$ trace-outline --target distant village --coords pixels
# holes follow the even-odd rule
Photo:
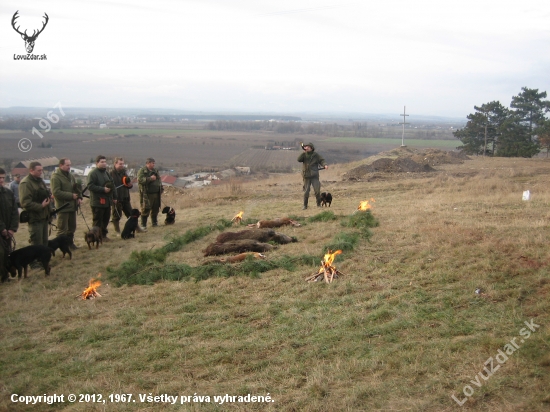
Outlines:
[[[161,179],[163,186],[168,186],[183,189],[204,187],[204,186],[221,184],[223,181],[237,176],[250,174],[250,167],[236,167],[224,170],[217,172],[199,172],[183,177],[178,177],[161,171]],[[14,167],[10,170],[10,182],[17,173],[23,178],[29,174],[29,166],[31,162],[37,161],[42,165],[44,172],[43,178],[49,187],[49,179],[51,175],[57,168],[60,160],[56,157],[44,157],[18,161]],[[85,183],[88,175],[96,166],[95,162],[83,165],[76,165],[72,166],[70,171],[74,174],[76,178],[81,180],[81,183]],[[132,179],[132,183],[137,183],[137,174],[138,170],[131,168],[126,171]]]

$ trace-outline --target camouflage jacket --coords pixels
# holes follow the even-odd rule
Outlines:
[[[139,170],[138,175],[138,180],[140,192],[150,194],[157,193],[161,193],[162,189],[162,184],[159,173],[157,169],[149,170],[146,165]],[[151,176],[156,175],[156,180],[151,180]]]
[[[302,175],[305,179],[319,176],[319,166],[325,166],[325,161],[323,157],[314,151],[310,152],[304,152],[297,158],[298,162],[303,162],[302,171]]]

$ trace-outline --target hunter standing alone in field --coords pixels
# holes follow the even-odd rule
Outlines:
[[[62,208],[60,207],[69,202],[69,206],[58,212],[57,225],[58,235],[66,235],[72,240],[71,249],[76,249],[77,247],[74,243],[74,235],[76,231],[77,224],[76,213],[82,201],[81,189],[74,176],[70,171],[71,165],[70,159],[62,158],[59,162],[59,166],[56,171],[52,174],[51,181],[51,187],[55,202],[56,209]]]
[[[302,146],[304,152],[296,159],[303,164],[302,169],[304,197],[303,210],[307,209],[310,190],[310,187],[313,186],[316,199],[316,203],[319,208],[321,205],[321,194],[320,189],[321,187],[319,179],[319,171],[321,168],[328,169],[324,159],[320,154],[316,153],[313,143],[308,143]]]
[[[96,168],[89,173],[88,178],[88,188],[90,192],[90,202],[92,210],[93,220],[93,226],[100,227],[102,231],[103,241],[111,241],[107,237],[108,231],[107,227],[110,219],[111,205],[117,202],[116,192],[112,178],[107,171],[107,164],[105,156],[99,155],[96,159]]]
[[[158,215],[160,208],[162,185],[159,172],[155,167],[155,159],[151,158],[147,158],[146,165],[139,170],[138,175],[138,179],[140,195],[141,213],[141,225],[142,230],[146,230],[148,217],[151,213],[152,226],[154,227],[158,226]]]
[[[132,208],[131,206],[129,189],[133,187],[124,164],[124,159],[120,157],[115,157],[113,169],[111,172],[111,176],[113,179],[117,194],[117,202],[112,207],[112,214],[111,219],[116,233],[120,235],[120,220],[123,212],[127,219],[130,217]]]
[[[4,182],[6,175],[5,169],[0,168],[0,278],[2,283],[9,278],[7,264],[8,256],[12,248],[12,239],[17,231],[19,223],[19,218],[17,206],[14,194],[12,191],[4,187]]]

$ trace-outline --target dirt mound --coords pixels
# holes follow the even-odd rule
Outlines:
[[[351,170],[343,176],[345,180],[361,180],[366,174],[378,172],[387,173],[408,173],[431,172],[435,170],[428,164],[420,164],[416,162],[409,157],[401,157],[396,159],[385,158],[381,158],[368,165],[363,165]]]
[[[380,153],[367,159],[368,163],[360,166],[351,170],[343,176],[344,180],[363,180],[367,174],[376,172],[383,173],[410,173],[431,172],[436,170],[432,166],[447,164],[463,163],[465,160],[469,160],[468,156],[461,152],[455,152],[436,149],[422,149],[399,148],[389,151]]]
[[[467,160],[471,160],[468,156],[462,152],[446,151],[435,149],[426,149],[413,154],[412,153],[411,159],[418,163],[423,164],[427,164],[431,166],[435,166],[443,164],[460,164]]]

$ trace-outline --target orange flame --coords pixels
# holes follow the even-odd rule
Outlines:
[[[358,206],[357,210],[364,211],[371,209],[373,207],[369,202],[369,200],[364,200],[366,201],[361,201],[359,206]],[[370,200],[371,202],[375,202],[375,201],[372,197]]]
[[[332,264],[336,256],[337,255],[342,253],[342,251],[338,250],[333,253],[332,254],[330,250],[327,251],[329,252],[325,254],[323,259],[321,268],[319,269],[319,273],[323,272],[325,268],[329,268],[332,267]]]
[[[89,299],[102,296],[97,292],[97,288],[101,285],[101,281],[98,279],[92,279],[94,278],[90,279],[88,287],[83,291],[81,295],[80,295],[83,300]],[[101,277],[101,274],[99,273],[97,278]]]
[[[243,219],[242,218],[244,211],[240,211],[237,215],[236,214],[232,220],[232,222],[239,222]]]

